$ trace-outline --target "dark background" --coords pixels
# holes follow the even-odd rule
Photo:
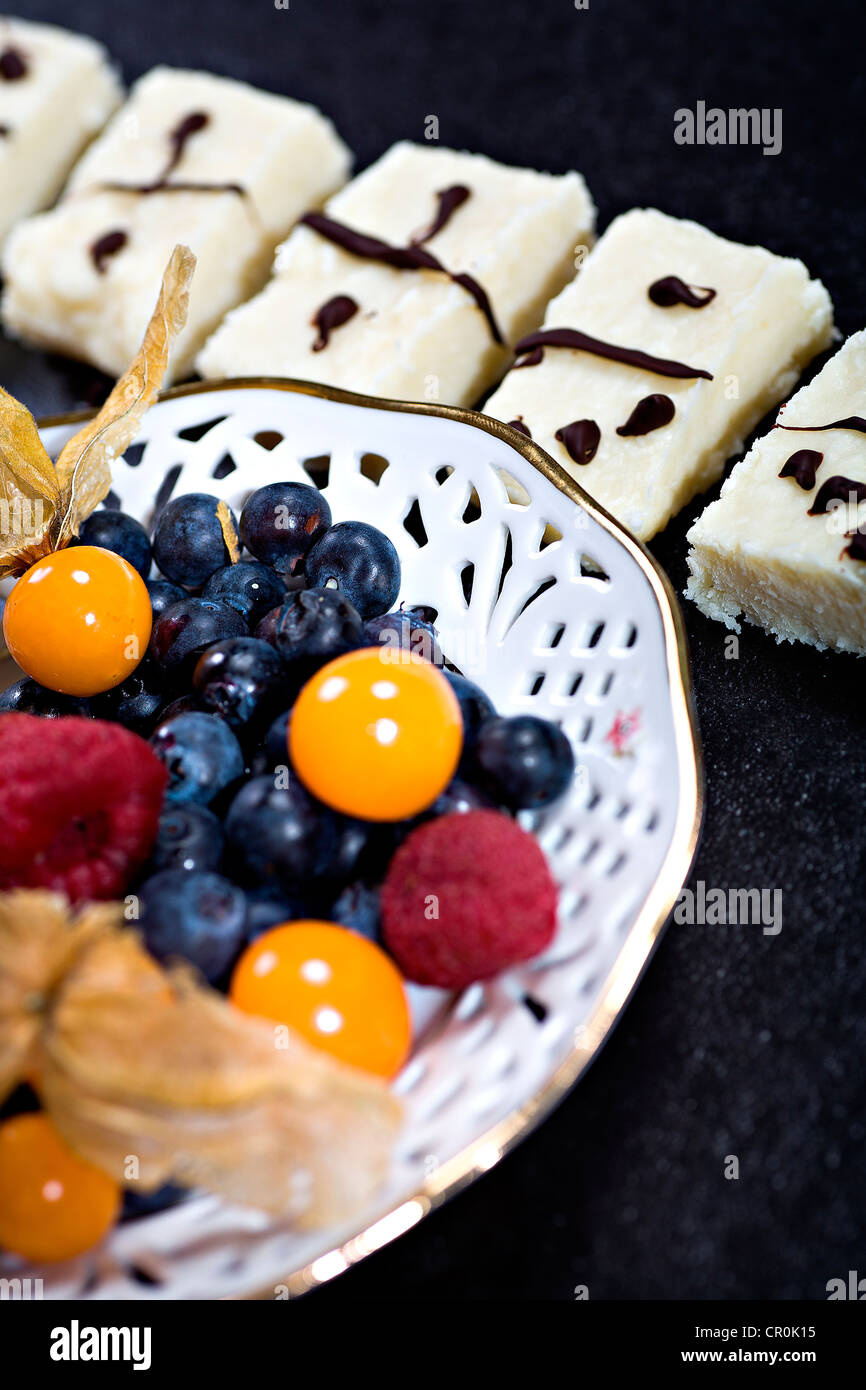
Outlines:
[[[629,1009],[598,1062],[554,1116],[491,1174],[398,1242],[315,1295],[313,1299],[571,1299],[578,1283],[594,1298],[825,1298],[828,1279],[866,1270],[866,1080],[866,925],[863,920],[864,668],[856,659],[776,644],[755,629],[743,630],[738,660],[725,660],[725,631],[685,605],[708,780],[705,830],[693,878],[714,886],[782,889],[782,933],[764,937],[759,926],[671,926]],[[552,171],[580,168],[599,207],[599,229],[630,205],[650,205],[704,222],[721,234],[800,257],[829,287],[843,335],[866,326],[864,175],[866,13],[860,0],[695,3],[691,0],[592,0],[583,12],[569,0],[294,0],[278,11],[271,0],[19,0],[15,13],[77,27],[106,41],[129,80],[158,62],[210,69],[317,103],[330,115],[364,166],[398,138],[422,139],[426,115],[439,116],[441,143]],[[783,152],[765,158],[757,147],[678,147],[673,140],[674,111],[702,100],[709,106],[783,108]],[[88,371],[0,342],[0,380],[39,414],[82,403],[95,389]],[[679,588],[684,582],[684,535],[699,502],[652,546]],[[739,1180],[722,1176],[728,1154],[739,1157]]]

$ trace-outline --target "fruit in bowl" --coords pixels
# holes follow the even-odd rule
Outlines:
[[[446,666],[428,611],[398,607],[401,565],[390,539],[367,522],[332,522],[329,504],[316,488],[277,481],[252,492],[237,515],[210,493],[180,494],[159,511],[151,552],[161,574],[151,575],[133,517],[95,510],[111,476],[101,463],[65,491],[55,469],[58,506],[38,546],[9,546],[5,570],[18,577],[3,618],[7,641],[28,674],[0,700],[0,734],[16,769],[0,795],[10,838],[0,860],[0,965],[11,980],[26,941],[36,979],[9,1012],[24,1040],[0,1082],[0,1097],[22,1082],[71,1153],[114,1181],[131,1182],[120,1161],[147,1134],[148,1161],[132,1185],[194,1184],[314,1223],[354,1209],[376,1187],[399,1120],[399,1107],[384,1084],[404,1063],[412,1043],[407,981],[459,989],[539,953],[554,934],[556,892],[544,855],[514,814],[549,804],[567,788],[575,766],[570,745],[556,727],[538,719],[502,719],[479,687]],[[101,602],[66,608],[62,672],[52,665],[60,645],[56,604],[39,601],[57,573],[75,600],[92,592]],[[142,392],[120,394],[99,429],[123,425],[122,448]],[[287,1179],[302,1166],[313,1173],[313,1195],[298,1196]],[[29,1002],[49,980],[56,1003],[48,1019]],[[85,519],[74,511],[82,494],[91,508]],[[84,526],[90,544],[72,544]]]

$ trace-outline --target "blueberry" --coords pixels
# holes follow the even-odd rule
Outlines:
[[[252,941],[273,927],[306,917],[309,913],[300,898],[290,896],[271,886],[251,889],[246,894],[246,912],[244,932],[247,941]]]
[[[150,596],[154,624],[166,609],[188,597],[187,593],[179,586],[163,579],[147,580],[146,585]]]
[[[313,588],[290,594],[274,615],[267,617],[269,640],[286,663],[302,661],[307,676],[321,665],[337,656],[364,645],[363,627],[360,616],[350,601],[337,591]],[[263,630],[260,624],[257,635]]]
[[[280,604],[284,596],[284,586],[273,570],[266,565],[254,560],[244,561],[224,567],[211,576],[204,588],[203,597],[225,603],[238,611],[252,629],[271,609]]]
[[[331,813],[333,829],[333,847],[323,867],[327,877],[338,882],[347,880],[357,876],[366,861],[371,840],[375,835],[375,828],[371,823],[352,817]]]
[[[271,768],[288,764],[288,727],[291,714],[291,710],[285,710],[272,721],[265,737],[263,749]]]
[[[236,732],[246,731],[255,732],[264,729],[286,700],[286,675],[282,661],[272,646],[256,638],[242,637],[218,642],[209,647],[198,660],[193,675],[193,686],[203,707],[222,716]]]
[[[209,494],[193,493],[179,496],[168,502],[159,515],[153,539],[153,557],[162,573],[171,581],[188,588],[199,588],[219,569],[228,564],[231,558],[226,546],[217,510],[219,499]],[[230,512],[232,524],[236,526],[234,514]]]
[[[225,604],[202,598],[187,598],[166,609],[154,624],[148,652],[171,678],[180,679],[190,674],[198,658],[207,647],[225,639],[247,635],[247,626],[239,613]]]
[[[391,540],[375,527],[363,522],[343,522],[333,526],[315,545],[306,558],[306,575],[310,587],[336,589],[352,603],[364,620],[385,613],[395,603],[400,589],[401,569],[398,554]]]
[[[29,677],[22,677],[0,693],[0,713],[13,712],[29,714],[47,718],[59,718],[73,716],[93,718],[95,716],[88,700],[59,693],[44,687]]]
[[[339,895],[330,908],[330,920],[353,930],[372,941],[379,942],[381,933],[381,913],[379,893],[378,889],[359,880],[348,885]]]
[[[216,983],[231,966],[243,946],[246,903],[244,892],[225,878],[212,872],[188,872],[182,869],[167,869],[156,874],[145,882],[140,890],[141,908],[140,923],[146,946],[159,961],[180,957],[191,961],[211,984]]]
[[[482,789],[455,778],[444,790],[423,815],[424,820],[451,814],[459,814],[481,809],[498,809],[500,804]]]
[[[492,701],[480,687],[463,675],[446,669],[444,674],[448,680],[458,700],[464,725],[464,744],[473,744],[482,724],[497,713]]]
[[[155,664],[145,659],[120,685],[93,698],[90,704],[95,717],[120,723],[134,732],[148,735],[153,728],[165,703],[166,698],[162,673]]]
[[[87,521],[82,521],[81,529],[72,545],[99,545],[104,550],[113,550],[114,555],[121,555],[145,580],[150,573],[150,543],[144,526],[133,517],[126,516],[126,512],[105,512],[101,510],[90,514]]]
[[[569,740],[554,723],[531,716],[520,716],[512,718],[493,717],[485,722],[478,733],[473,755],[473,763],[479,785],[497,801],[513,810],[534,809],[550,804],[563,794],[571,782],[575,768],[575,759]]]
[[[400,611],[432,627],[435,622],[437,615],[437,610],[431,606],[425,605],[405,605],[401,604]]]
[[[411,832],[423,823],[444,815],[464,813],[480,809],[502,809],[501,803],[481,788],[456,777],[434,802],[422,812],[406,821],[372,823],[366,824],[370,836],[359,864],[365,880],[381,881],[395,852]]]
[[[26,696],[28,686],[34,685],[30,678],[24,677],[0,691],[0,713],[19,712],[21,703]]]
[[[168,1183],[151,1192],[139,1191],[128,1187],[123,1194],[122,1220],[132,1219],[150,1214],[177,1205],[187,1194],[187,1190],[173,1183]]]
[[[170,777],[165,799],[172,802],[209,805],[218,794],[243,775],[244,763],[242,751],[235,735],[225,722],[213,714],[191,712],[181,714],[159,725],[150,739],[151,746],[168,770]]]
[[[175,718],[179,715],[194,712],[205,713],[203,709],[197,695],[193,693],[189,693],[176,697],[162,709],[154,727],[155,729]]]
[[[443,665],[443,656],[437,639],[438,634],[432,623],[418,616],[414,610],[402,609],[369,619],[364,625],[365,638],[370,644],[417,655],[437,665]]]
[[[273,776],[262,775],[251,779],[237,793],[226,816],[225,827],[230,858],[235,869],[245,882],[273,883],[295,891],[311,877],[319,877],[325,872],[334,847],[334,822],[330,812],[312,799],[297,779],[290,775],[287,786],[277,785]]]
[[[277,621],[282,610],[282,605],[278,605],[272,609],[252,627],[252,632],[255,637],[274,645]]]
[[[181,869],[188,872],[213,871],[218,869],[222,853],[223,831],[217,817],[204,806],[193,803],[167,805],[160,817],[157,838],[151,857],[151,869],[154,873],[169,869]]]
[[[282,574],[291,574],[310,549],[327,531],[331,523],[331,512],[327,500],[314,486],[290,482],[276,482],[258,489],[248,497],[241,514],[240,536],[247,549],[259,560],[271,565]]]
[[[394,822],[361,822],[367,833],[366,843],[356,861],[356,870],[352,873],[346,852],[347,846],[343,845],[342,864],[346,867],[342,875],[343,881],[361,877],[366,881],[379,882],[383,879],[393,856],[405,838],[421,821],[430,818],[426,813],[420,817]],[[338,874],[332,876],[339,883]],[[336,831],[339,837],[339,824]]]
[[[472,752],[480,729],[483,723],[497,713],[492,702],[482,689],[466,677],[458,673],[444,670],[444,674],[448,680],[458,700],[464,727],[463,744],[459,769],[460,773],[469,773],[472,761]]]
[[[100,547],[122,556],[146,580],[151,568],[151,545],[145,528],[134,518],[122,512],[102,509],[94,512],[82,523],[77,540],[72,543]]]

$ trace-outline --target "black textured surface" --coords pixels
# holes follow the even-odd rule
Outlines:
[[[725,659],[725,632],[686,606],[708,782],[706,826],[694,876],[710,886],[782,889],[784,927],[773,937],[755,927],[671,926],[623,1021],[588,1077],[552,1118],[497,1170],[409,1235],[319,1293],[316,1299],[572,1297],[575,1284],[587,1284],[591,1298],[824,1298],[827,1279],[866,1267],[864,1078],[866,941],[862,919],[864,742],[863,664],[775,643],[753,630],[743,631],[738,659]],[[630,205],[646,204],[703,221],[722,234],[799,256],[828,284],[844,334],[866,326],[863,251],[864,12],[860,1],[691,4],[684,0],[594,0],[581,12],[568,0],[291,0],[287,11],[266,0],[152,0],[142,5],[32,0],[17,12],[75,25],[106,40],[130,79],[158,61],[213,69],[314,101],[330,113],[364,165],[397,138],[423,139],[425,116],[438,115],[441,142],[556,171],[581,168],[599,206],[601,226]],[[783,150],[772,158],[751,147],[683,148],[673,142],[673,112],[702,100],[710,106],[783,108]],[[2,343],[0,381],[43,413],[87,399],[90,374]],[[679,519],[653,547],[681,589],[688,517]],[[722,1176],[728,1154],[739,1157],[739,1180]]]

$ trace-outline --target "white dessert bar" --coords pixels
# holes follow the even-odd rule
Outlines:
[[[3,195],[0,204],[0,246],[16,221],[48,206],[59,192],[75,160],[121,102],[123,92],[103,45],[57,27],[4,17],[0,21],[0,185]]]
[[[471,404],[509,361],[508,343],[540,322],[544,304],[574,273],[577,249],[591,241],[595,210],[582,178],[576,172],[558,176],[502,166],[483,156],[400,142],[326,204],[326,222],[298,226],[278,252],[275,277],[258,298],[231,313],[200,354],[197,365],[204,376],[277,374],[312,379],[375,395]]]
[[[821,282],[811,280],[802,262],[724,240],[699,225],[650,210],[634,210],[615,219],[589,255],[575,282],[547,307],[543,334],[518,345],[518,362],[485,406],[486,413],[517,425],[557,459],[594,498],[643,540],[654,536],[689,499],[719,478],[725,462],[767,411],[790,390],[803,366],[831,340],[833,307]]]
[[[188,323],[174,348],[173,375],[187,374],[198,348],[226,311],[262,286],[276,245],[304,209],[319,203],[346,178],[351,157],[328,120],[312,107],[228,79],[195,72],[157,67],[135,84],[128,101],[74,170],[61,203],[50,212],[21,223],[10,238],[3,261],[6,284],[1,311],[8,331],[32,342],[87,359],[110,374],[119,374],[134,354],[151,311],[164,266],[176,242],[187,243],[197,256]]]
[[[866,377],[866,330],[853,335],[808,386],[797,392],[779,414],[775,427],[758,441],[725,482],[719,499],[708,506],[688,533],[690,577],[686,592],[705,613],[738,632],[740,615],[783,640],[800,640],[818,647],[866,654]]]

